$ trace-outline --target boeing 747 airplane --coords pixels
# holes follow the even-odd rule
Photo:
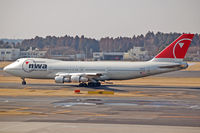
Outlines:
[[[56,83],[63,83],[74,82],[79,83],[79,87],[86,86],[93,87],[100,86],[102,81],[111,80],[124,80],[144,77],[152,75],[175,71],[187,68],[188,64],[185,62],[183,60],[194,35],[192,34],[183,34],[157,55],[153,59],[149,61],[143,62],[123,62],[105,61],[90,61],[92,62],[84,61],[63,61],[50,59],[40,58],[22,58],[17,60],[3,69],[6,72],[12,75],[20,77],[22,80],[22,85],[26,85],[25,78],[42,79],[54,79]]]

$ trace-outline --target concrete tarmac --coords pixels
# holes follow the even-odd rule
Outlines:
[[[155,85],[151,86],[147,85],[107,85],[95,88],[78,88],[84,91],[95,90],[108,90],[123,94],[134,94],[132,95],[123,96],[107,95],[109,96],[101,95],[82,96],[77,94],[73,96],[11,96],[13,95],[0,96],[0,132],[10,133],[53,132],[64,132],[73,133],[77,132],[81,133],[100,132],[113,132],[117,133],[126,132],[146,133],[153,132],[172,133],[170,132],[182,133],[186,132],[195,133],[200,132],[200,86],[165,86]],[[59,84],[33,83],[28,83],[26,87],[30,87],[32,92],[39,90],[59,90],[62,88],[68,88],[68,92],[77,89],[77,84],[67,84],[63,85]],[[19,83],[8,83],[0,82],[0,91],[7,89],[17,89],[21,90],[25,88]],[[192,74],[191,75],[186,72],[180,72],[175,76],[182,76],[187,75],[186,78],[195,76],[198,77],[198,75]],[[173,74],[166,76],[168,77],[173,76]],[[159,75],[163,77],[167,75]],[[10,76],[5,74],[4,74],[4,76]],[[0,74],[3,75],[3,71]]]
[[[121,132],[130,133],[179,133],[199,133],[200,128],[198,127],[194,127],[166,126],[162,126],[142,125],[130,125],[122,124],[124,125],[118,124],[108,124],[80,123],[54,123],[50,122],[46,123],[42,122],[28,122],[30,123],[24,122],[3,122],[5,123],[0,122],[0,132],[5,133],[58,133],[107,133],[113,133],[111,132],[118,133],[123,133]]]

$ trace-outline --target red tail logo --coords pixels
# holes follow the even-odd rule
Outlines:
[[[187,51],[194,35],[195,34],[184,34],[179,37],[167,47],[157,55],[156,54],[155,58],[173,58],[182,59],[184,58]]]

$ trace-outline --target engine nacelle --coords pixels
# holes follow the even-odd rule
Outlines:
[[[79,76],[78,75],[75,75],[71,76],[71,82],[87,82],[88,80],[88,78]]]
[[[80,76],[74,75],[72,76],[71,77],[71,82],[80,82]]]
[[[66,78],[66,76],[63,80],[65,81],[63,82],[71,82],[70,78]]]
[[[55,82],[58,83],[71,82],[79,82],[77,83],[82,82],[88,82],[88,78],[84,77],[83,77],[76,75],[71,76],[71,78],[69,77],[65,77],[60,75],[55,77]]]
[[[56,76],[55,78],[55,82],[58,83],[64,83],[64,77],[62,76]]]
[[[80,77],[80,82],[88,82],[88,78],[84,77]]]

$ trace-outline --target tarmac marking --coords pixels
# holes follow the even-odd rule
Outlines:
[[[25,87],[24,90],[33,88],[31,87]]]
[[[109,116],[105,114],[92,113],[85,113],[85,115],[90,116]]]
[[[61,111],[57,111],[53,113],[48,113],[51,114],[63,114],[68,113],[73,111],[69,110],[59,110]]]
[[[24,111],[22,113],[21,111],[25,109],[29,109],[27,108],[17,108],[19,109],[8,110],[4,111],[0,111],[0,115],[29,115],[32,113]]]
[[[32,108],[25,107],[21,107],[21,108],[14,109],[2,111],[0,111],[0,115],[47,115],[45,113],[41,112],[27,111],[24,110],[30,109]]]

